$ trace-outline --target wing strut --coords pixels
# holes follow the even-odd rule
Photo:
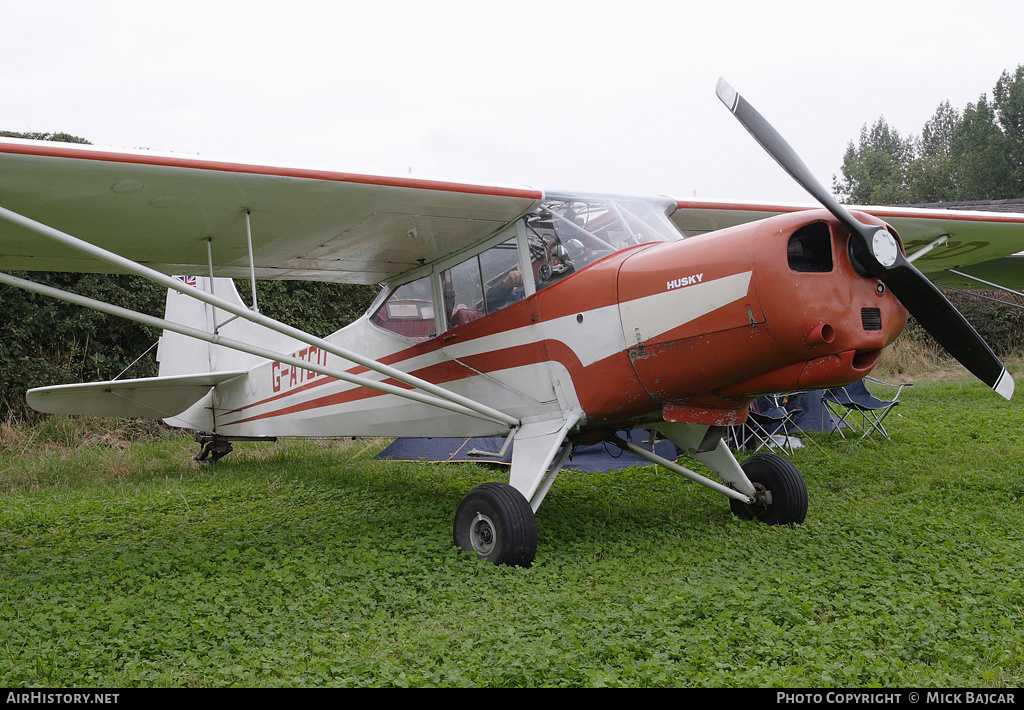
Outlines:
[[[1024,292],[1019,291],[1005,287],[1000,285],[960,271],[956,269],[948,269],[948,272],[960,276],[980,283],[994,289],[999,290],[1018,296],[1024,296]]]
[[[947,244],[949,239],[950,234],[944,234],[942,235],[911,255],[907,257],[907,262],[912,262],[925,255],[937,247]]]
[[[0,218],[95,257],[110,264],[250,321],[314,346],[343,359],[350,361],[423,392],[415,392],[396,386],[325,368],[243,343],[154,317],[3,274],[0,282],[37,292],[156,327],[169,330],[227,347],[310,370],[346,381],[490,421],[502,423],[514,428],[520,425],[519,420],[512,416],[436,385],[348,350],[204,291],[187,287],[178,280],[0,206]]]

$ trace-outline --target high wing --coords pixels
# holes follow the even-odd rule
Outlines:
[[[314,169],[268,166],[142,151],[118,151],[74,144],[5,139],[0,142],[0,203],[5,208],[167,274],[200,273],[248,279],[250,272],[248,240],[252,238],[252,270],[257,278],[319,280],[367,284],[384,282],[420,265],[466,249],[540,206],[544,193],[530,188],[364,175]],[[851,207],[886,220],[900,233],[909,256],[945,235],[947,242],[920,257],[916,266],[936,282],[965,286],[973,282],[947,270],[952,269],[1011,288],[1024,288],[1024,257],[1012,256],[1024,250],[1024,214],[882,207]],[[7,221],[0,221],[0,270],[107,272],[117,269],[66,246],[46,240]],[[672,219],[684,234],[693,235],[817,206],[680,200]]]
[[[850,206],[849,209],[867,213],[886,221],[899,233],[909,257],[933,244],[942,237],[947,238],[914,261],[918,269],[935,282],[946,285],[980,287],[980,282],[949,271],[950,269],[1012,289],[1024,289],[1024,256],[1016,256],[1024,250],[1024,214],[1012,213],[915,208]],[[672,220],[683,233],[690,236],[783,214],[818,208],[816,206],[680,200]]]
[[[8,210],[84,240],[166,274],[199,273],[219,276],[249,278],[249,235],[256,278],[317,280],[369,284],[384,282],[408,270],[470,247],[540,205],[542,193],[528,188],[477,185],[409,178],[371,176],[302,168],[273,167],[139,151],[116,151],[72,144],[0,139],[0,204]],[[111,272],[116,268],[3,220],[0,224],[0,270]]]

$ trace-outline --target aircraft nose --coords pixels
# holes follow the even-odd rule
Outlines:
[[[792,356],[808,359],[852,352],[851,362],[862,369],[873,367],[879,352],[901,333],[907,322],[908,312],[879,280],[863,276],[857,272],[848,252],[849,233],[826,213],[804,213],[771,225],[756,236],[754,254],[755,285],[768,325],[776,339]]]

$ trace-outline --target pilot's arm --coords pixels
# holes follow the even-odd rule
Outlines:
[[[490,288],[486,295],[487,311],[491,312],[522,299],[524,295],[522,273],[518,270],[511,270],[502,280]]]

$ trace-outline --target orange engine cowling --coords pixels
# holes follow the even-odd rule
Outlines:
[[[855,271],[848,254],[849,233],[824,210],[799,212],[637,252],[622,262],[618,282],[621,321],[634,371],[650,396],[662,404],[668,420],[730,423],[745,416],[747,403],[760,394],[835,386],[860,379],[873,369],[881,349],[893,341],[905,327],[908,313],[878,280],[863,277]]]

